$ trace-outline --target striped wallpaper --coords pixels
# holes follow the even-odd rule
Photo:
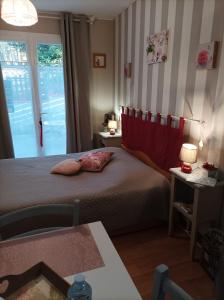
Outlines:
[[[168,113],[205,120],[204,126],[192,122],[187,126],[189,135],[188,140],[197,144],[202,136],[204,146],[199,157],[224,168],[224,47],[222,42],[224,38],[224,0],[137,0],[127,9],[120,14],[115,20],[115,110],[117,111],[120,104],[132,106],[154,112]],[[146,61],[146,37],[151,34],[165,29],[169,29],[168,54],[167,62],[152,65],[148,65]],[[209,42],[214,40],[219,41],[217,67],[212,70],[198,70],[195,65],[198,44]],[[124,78],[124,65],[127,61],[132,63],[132,78]]]

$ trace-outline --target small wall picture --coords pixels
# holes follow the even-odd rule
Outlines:
[[[216,62],[217,52],[218,46],[218,42],[214,41],[212,42],[207,43],[203,44],[200,44],[199,47],[197,55],[196,64],[197,68],[202,69],[211,69],[215,68]]]
[[[94,53],[93,56],[93,67],[96,68],[106,68],[106,54],[96,53]]]
[[[156,63],[165,62],[167,59],[168,39],[168,30],[165,30],[155,34],[149,36],[147,39],[147,44],[146,48],[147,60],[148,64],[152,64]]]

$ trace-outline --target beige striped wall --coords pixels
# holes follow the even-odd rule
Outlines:
[[[128,105],[155,112],[167,113],[200,119],[207,121],[203,127],[196,123],[192,123],[187,126],[190,134],[189,140],[197,143],[202,136],[205,145],[200,154],[201,159],[208,160],[216,165],[224,167],[224,48],[223,44],[224,36],[224,0],[138,0],[115,19],[115,107],[117,111],[120,104]],[[168,60],[164,63],[150,65],[146,64],[146,56],[145,45],[146,37],[150,34],[159,32],[164,29],[169,29]],[[197,70],[195,66],[196,55],[199,44],[208,42],[214,40],[219,41],[219,47],[217,65],[216,69],[210,70]],[[132,78],[128,79],[124,77],[124,65],[127,61],[132,63]]]

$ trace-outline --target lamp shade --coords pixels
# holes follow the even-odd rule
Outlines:
[[[195,145],[191,144],[183,144],[181,150],[180,154],[180,158],[183,162],[191,164],[195,163],[197,159],[197,147]]]
[[[36,9],[32,3],[28,0],[4,0],[2,1],[1,12],[1,18],[7,23],[16,26],[29,26],[33,25],[38,22],[38,18]]]
[[[117,129],[117,121],[113,120],[109,120],[108,124],[108,128],[111,129]]]

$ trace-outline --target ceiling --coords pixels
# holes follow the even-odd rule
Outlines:
[[[45,11],[52,11],[56,12],[61,11],[67,11],[72,12],[77,14],[81,14],[92,15],[98,18],[105,19],[112,19],[114,18],[131,4],[135,0],[32,0],[33,3],[38,10]]]

